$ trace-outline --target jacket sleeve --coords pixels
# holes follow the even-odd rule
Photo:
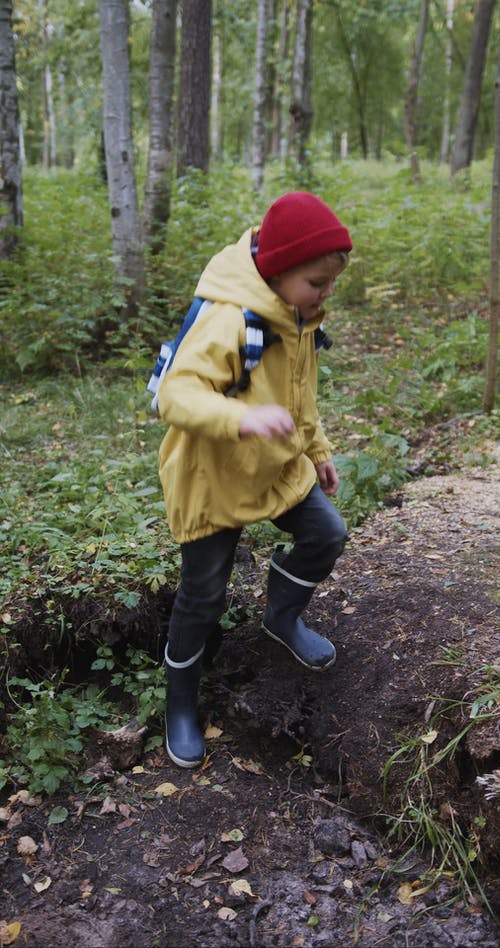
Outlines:
[[[244,319],[241,311],[231,304],[213,304],[193,325],[180,346],[171,369],[167,372],[160,388],[158,402],[160,417],[175,428],[216,440],[221,439],[238,440],[240,420],[248,408],[238,399],[226,397],[224,393],[241,373],[241,358],[239,350],[244,340]]]
[[[315,436],[307,451],[307,455],[315,466],[318,464],[331,460],[333,451],[332,446],[325,434],[322,427],[321,421],[318,416],[318,419]]]

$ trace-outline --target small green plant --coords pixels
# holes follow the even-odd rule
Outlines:
[[[162,716],[165,709],[166,687],[166,678],[164,666],[155,661],[145,652],[131,647],[127,648],[125,667],[118,667],[118,662],[109,646],[100,646],[97,651],[98,657],[92,664],[92,669],[100,671],[104,670],[113,672],[110,681],[110,686],[119,688],[133,699],[132,711],[140,724],[144,724],[153,717]]]
[[[11,678],[9,682],[10,693],[17,709],[8,717],[7,732],[8,758],[1,762],[0,787],[9,782],[28,786],[31,792],[41,792],[52,794],[64,783],[79,773],[81,766],[81,755],[86,743],[85,734],[88,728],[110,722],[110,708],[103,699],[103,694],[89,688],[84,692],[80,689],[64,687],[65,671],[57,678],[36,683],[26,678]]]

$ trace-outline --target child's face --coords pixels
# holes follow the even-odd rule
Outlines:
[[[324,302],[332,293],[336,278],[344,268],[345,264],[338,254],[330,254],[307,263],[281,274],[269,281],[269,285],[284,302],[298,308],[301,318],[306,321],[314,319],[317,315]]]

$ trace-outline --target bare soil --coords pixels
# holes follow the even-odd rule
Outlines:
[[[199,772],[178,770],[161,750],[144,756],[140,737],[126,768],[110,767],[90,793],[34,801],[22,792],[6,800],[0,854],[3,867],[0,943],[33,946],[81,946],[85,948],[143,946],[287,948],[405,946],[499,946],[500,932],[500,796],[487,800],[477,777],[500,770],[499,718],[474,724],[458,741],[456,754],[430,770],[427,792],[439,822],[459,825],[479,854],[474,864],[492,913],[474,888],[468,896],[457,894],[456,877],[440,873],[429,851],[411,852],[405,840],[387,839],[387,818],[398,812],[410,764],[403,755],[389,772],[385,795],[382,774],[402,735],[415,738],[418,747],[436,753],[470,724],[470,703],[488,680],[483,668],[500,666],[498,610],[498,466],[412,482],[393,503],[353,532],[348,549],[311,604],[307,620],[337,643],[337,666],[323,674],[311,674],[259,630],[265,595],[265,565],[243,546],[231,601],[242,617],[237,627],[224,633],[222,647],[203,681],[202,706],[210,755]],[[69,810],[65,822],[51,824],[48,817],[56,804]],[[22,837],[30,837],[38,847],[34,853],[23,853]],[[415,807],[422,789],[415,786]]]

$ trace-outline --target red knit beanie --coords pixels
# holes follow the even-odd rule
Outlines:
[[[258,247],[255,260],[260,274],[266,280],[316,258],[338,251],[351,251],[352,242],[348,231],[323,201],[308,192],[290,192],[277,199],[269,208],[264,218],[258,237]]]

